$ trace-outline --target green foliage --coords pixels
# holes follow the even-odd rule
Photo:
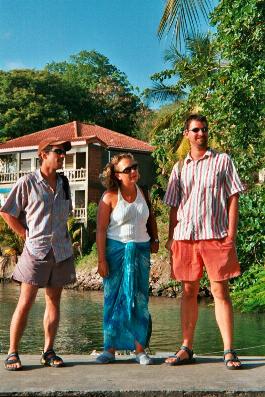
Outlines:
[[[80,110],[81,112],[77,120],[83,121],[86,120],[125,134],[131,134],[136,122],[137,114],[143,107],[139,98],[135,93],[125,74],[117,69],[114,65],[110,64],[108,58],[101,54],[95,51],[81,51],[80,53],[70,56],[70,61],[58,62],[53,62],[47,65],[47,70],[54,75],[60,76],[64,82],[75,82],[80,89],[86,93],[84,99],[90,99],[90,104],[84,103]]]
[[[261,186],[257,186],[245,194],[241,196],[239,210],[239,219],[237,243],[237,248],[239,260],[241,264],[241,268],[244,270],[248,269],[250,265],[255,263],[260,265],[264,263],[265,241],[265,237],[264,233],[265,229],[265,185]]]
[[[68,122],[72,117],[71,109],[80,105],[75,86],[61,80],[60,78],[45,71],[25,70],[14,70],[7,72],[0,71],[0,136],[1,140],[13,138],[39,130],[51,127],[63,123]]]
[[[0,244],[1,248],[13,248],[16,252],[17,254],[21,254],[23,249],[24,243],[24,241],[16,234],[11,230],[0,215]]]
[[[81,229],[82,227],[78,221],[72,216],[70,217],[69,217],[67,222],[68,232],[70,236],[72,243],[73,248],[75,257],[81,255]]]
[[[158,35],[160,38],[166,33],[173,29],[174,34],[177,44],[180,48],[183,44],[183,41],[187,36],[190,31],[193,35],[198,32],[202,22],[208,21],[208,15],[210,11],[213,7],[216,1],[204,0],[166,0],[165,6],[162,17],[159,24],[158,31]]]
[[[81,270],[85,269],[83,270],[89,271],[96,267],[98,263],[97,254],[96,250],[93,245],[91,252],[88,254],[81,257],[76,258],[75,261],[75,265],[76,269]]]
[[[87,207],[87,219],[88,223],[89,223],[95,227],[96,225],[97,217],[97,213],[98,207],[97,203],[93,202],[90,202]]]
[[[70,62],[50,63],[45,70],[14,70],[6,72],[0,70],[0,140],[14,138],[37,131],[75,120],[93,123],[130,135],[135,127],[138,115],[144,108],[138,96],[134,93],[134,89],[129,83],[125,74],[119,71],[115,66],[111,65],[106,57],[95,51],[82,51],[78,54],[70,56]]]
[[[189,95],[191,89],[200,85],[207,78],[215,74],[220,62],[218,53],[215,42],[209,34],[197,34],[194,36],[186,38],[186,51],[184,54],[179,51],[176,46],[172,45],[165,53],[165,61],[171,63],[171,69],[167,69],[159,73],[156,73],[150,77],[153,82],[153,87],[145,90],[144,94],[148,98],[161,101],[175,100],[176,101],[185,98]]]
[[[265,312],[265,287],[264,289],[265,281],[265,268],[258,266],[253,266],[246,272],[240,278],[239,282],[237,282],[235,290],[232,295],[234,306],[239,308],[243,312]]]

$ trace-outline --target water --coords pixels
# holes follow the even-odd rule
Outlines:
[[[103,342],[102,333],[102,318],[103,296],[101,292],[81,292],[66,290],[63,293],[61,308],[61,320],[56,343],[56,349],[61,353],[76,354],[89,353],[95,349],[101,351]],[[179,309],[179,303],[176,299],[150,297],[150,309],[153,321],[153,330],[150,347],[152,352],[165,351],[174,351],[177,345],[181,344]],[[265,346],[253,349],[248,347],[265,345],[264,331],[265,327],[265,314],[243,314],[235,312],[235,345],[236,349],[247,348],[241,351],[241,355],[265,355]],[[194,351],[199,354],[222,352],[222,341],[215,320],[213,307],[208,300],[200,303],[199,318],[195,336]],[[40,290],[29,317],[28,325],[21,342],[20,351],[28,353],[39,353],[43,346],[43,339],[42,320],[44,309],[44,297],[43,290]],[[9,342],[9,326],[11,317],[16,305],[19,289],[15,284],[0,284],[0,352],[7,352]]]

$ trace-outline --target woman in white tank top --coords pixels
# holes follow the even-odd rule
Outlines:
[[[148,309],[150,257],[150,244],[152,244],[152,252],[158,252],[158,241],[156,237],[151,243],[146,226],[149,215],[149,210],[144,196],[137,184],[139,178],[138,165],[130,153],[114,156],[103,170],[103,183],[107,188],[99,204],[98,212],[97,231],[98,271],[103,278],[104,286],[104,351],[97,359],[98,363],[110,363],[115,361],[115,350],[136,350],[136,362],[147,365],[152,363],[152,359],[146,354],[144,349],[147,345],[149,340],[150,316]]]

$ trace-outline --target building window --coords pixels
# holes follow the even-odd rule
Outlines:
[[[75,192],[75,208],[85,208],[85,190],[78,190],[76,191]]]
[[[72,169],[74,168],[73,163],[73,154],[67,154],[65,158],[65,162],[64,167],[66,169]]]
[[[27,172],[27,171],[31,171],[31,159],[21,159],[20,164],[20,171]]]

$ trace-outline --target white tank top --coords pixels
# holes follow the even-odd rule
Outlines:
[[[118,189],[118,199],[117,204],[113,210],[110,216],[110,222],[107,231],[107,238],[119,241],[125,243],[130,241],[137,242],[145,242],[150,240],[150,237],[147,232],[146,225],[147,220],[149,216],[149,210],[145,199],[138,186],[136,184],[137,192],[136,198],[134,202],[130,203],[123,199],[120,189]]]

